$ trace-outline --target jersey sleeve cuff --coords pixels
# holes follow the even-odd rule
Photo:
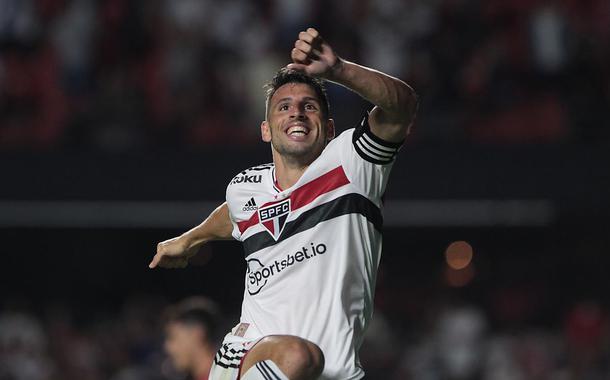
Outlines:
[[[398,143],[386,141],[373,134],[368,123],[369,112],[366,112],[361,122],[356,128],[353,135],[353,144],[356,151],[363,159],[369,162],[382,165],[392,163],[396,155],[402,146],[404,141]]]

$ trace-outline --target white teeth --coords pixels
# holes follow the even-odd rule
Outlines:
[[[307,128],[299,126],[293,126],[288,129],[287,132],[289,135],[298,134],[302,134],[307,135],[309,131],[308,130]]]

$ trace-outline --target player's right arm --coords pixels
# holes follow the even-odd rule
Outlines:
[[[210,241],[217,240],[227,240],[232,239],[232,233],[233,227],[229,215],[227,203],[225,202],[214,210],[202,223],[179,236],[159,243],[157,245],[157,251],[149,265],[149,269],[159,266],[166,268],[182,268],[186,266],[190,257],[194,256],[202,245]]]

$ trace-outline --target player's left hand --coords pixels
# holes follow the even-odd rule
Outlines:
[[[310,76],[328,79],[332,76],[333,72],[340,64],[340,59],[335,53],[328,43],[324,41],[317,30],[313,28],[308,28],[307,31],[300,32],[294,47],[291,52],[291,56],[293,63],[288,64],[286,68],[302,72]]]

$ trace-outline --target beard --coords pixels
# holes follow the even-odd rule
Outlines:
[[[281,156],[289,160],[303,165],[307,165],[314,161],[321,153],[327,143],[320,144],[317,140],[309,144],[293,144],[289,141],[284,141],[277,137],[272,133],[271,143],[274,150]]]

